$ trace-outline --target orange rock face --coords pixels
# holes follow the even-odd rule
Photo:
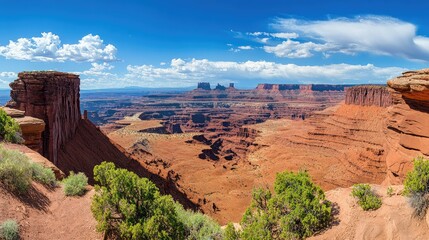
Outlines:
[[[395,105],[389,108],[388,114],[389,114],[386,128],[386,132],[389,151],[386,160],[387,166],[391,175],[389,175],[389,179],[395,179],[395,176],[404,177],[407,171],[412,168],[412,159],[417,156],[429,156],[429,69],[424,69],[419,71],[405,72],[403,75],[388,81],[388,85],[392,94]]]
[[[57,72],[23,72],[18,74],[18,79],[10,84],[12,89],[11,94],[12,99],[6,106],[12,108],[24,111],[26,116],[42,119],[46,125],[46,129],[43,133],[43,144],[41,153],[55,164],[57,163],[57,155],[58,151],[66,142],[72,138],[76,130],[80,118],[79,89],[80,80],[77,75]]]

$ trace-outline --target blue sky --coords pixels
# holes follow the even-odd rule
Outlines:
[[[83,89],[124,87],[131,86],[154,87],[184,87],[193,86],[200,81],[225,84],[231,82],[242,88],[255,87],[257,83],[267,82],[276,83],[382,83],[405,70],[425,68],[429,60],[429,19],[426,14],[429,3],[414,0],[402,1],[315,1],[311,0],[221,1],[155,1],[90,1],[49,1],[45,0],[31,1],[0,1],[0,88],[7,88],[8,84],[16,78],[18,72],[26,70],[53,70],[80,73]]]

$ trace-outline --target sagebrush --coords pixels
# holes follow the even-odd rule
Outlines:
[[[358,203],[362,208],[362,209],[366,211],[371,210],[375,210],[381,207],[382,203],[382,202],[379,196],[374,192],[369,184],[355,184],[352,189],[352,196],[358,199]]]
[[[16,150],[7,149],[2,145],[0,145],[0,180],[6,188],[14,192],[21,194],[26,193],[31,184],[31,181],[34,180],[46,185],[55,186],[56,181],[55,176],[53,172],[50,168],[46,168],[38,163],[31,163],[30,159],[24,154]]]
[[[14,220],[13,219],[9,219],[5,221],[0,225],[0,239],[7,240],[15,240],[19,239],[19,227],[18,223]]]
[[[74,172],[70,172],[70,175],[62,181],[63,186],[65,195],[68,196],[80,196],[84,194],[86,190],[86,186],[88,185],[88,179],[85,174],[80,172],[80,173],[75,174]]]

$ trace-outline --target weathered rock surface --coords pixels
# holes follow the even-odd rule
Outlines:
[[[24,111],[26,116],[42,119],[46,125],[46,129],[43,133],[43,144],[41,153],[55,164],[58,163],[57,153],[73,136],[78,126],[80,117],[79,90],[80,79],[77,75],[58,72],[23,72],[18,74],[18,79],[10,84],[12,89],[11,94],[12,100],[8,102],[7,107],[13,108]]]
[[[43,120],[36,118],[25,116],[25,112],[15,109],[4,107],[2,109],[10,116],[16,120],[20,127],[22,132],[22,136],[24,140],[24,144],[28,147],[37,152],[41,152],[43,139],[42,138],[42,133],[45,129],[45,124]]]
[[[346,89],[345,103],[350,105],[351,104],[355,105],[368,106],[372,106],[387,107],[392,105],[392,97],[387,87],[383,86],[372,85],[364,86],[357,86],[351,87]]]
[[[388,83],[395,105],[389,109],[388,114],[386,130],[387,139],[389,150],[386,160],[388,169],[391,172],[390,179],[395,179],[396,176],[403,178],[408,170],[412,169],[412,159],[417,156],[429,156],[429,69],[425,69],[417,71],[405,72],[402,76],[389,80]]]

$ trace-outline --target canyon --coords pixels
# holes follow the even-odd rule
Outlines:
[[[4,109],[21,124],[25,144],[34,151],[38,152],[55,165],[60,173],[85,172],[92,179],[94,166],[104,161],[114,162],[117,166],[128,169],[155,182],[162,192],[170,194],[187,208],[197,209],[211,216],[222,224],[232,221],[239,222],[243,213],[250,202],[252,189],[256,187],[272,187],[277,172],[305,170],[309,172],[313,180],[338,201],[345,194],[349,194],[349,190],[335,190],[363,182],[382,185],[401,184],[406,174],[412,167],[412,159],[417,156],[429,156],[429,70],[420,70],[406,73],[388,81],[386,85],[364,85],[360,86],[336,85],[261,84],[250,90],[238,90],[232,84],[227,87],[219,85],[212,89],[208,83],[199,83],[197,89],[186,92],[160,92],[128,97],[124,96],[105,97],[80,100],[79,79],[77,75],[55,72],[23,72],[11,85],[11,99]]]

